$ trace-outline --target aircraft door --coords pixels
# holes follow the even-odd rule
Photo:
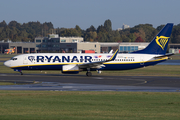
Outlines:
[[[140,58],[140,65],[144,65],[144,57],[142,55]]]
[[[28,64],[28,61],[27,56],[24,56],[23,59],[23,64]]]

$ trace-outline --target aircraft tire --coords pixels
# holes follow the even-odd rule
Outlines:
[[[91,72],[87,72],[86,75],[87,76],[92,76],[92,73]]]

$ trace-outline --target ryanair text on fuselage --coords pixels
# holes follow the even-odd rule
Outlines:
[[[55,62],[63,62],[61,63],[66,62],[91,62],[92,57],[90,56],[77,56],[79,57],[75,56],[60,56],[62,57],[56,56],[36,56],[36,59],[35,58],[34,56],[29,56],[28,59],[32,62],[34,60],[36,60],[37,63],[38,62],[45,62],[45,58],[47,61],[48,62],[52,62],[50,61]]]

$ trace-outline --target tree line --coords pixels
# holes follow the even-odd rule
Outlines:
[[[164,26],[165,25],[161,25],[156,28],[154,28],[152,24],[140,24],[133,27],[118,31],[119,30],[112,30],[112,26],[111,19],[110,21],[109,19],[105,21],[103,25],[99,25],[97,29],[92,25],[88,28],[86,30],[82,30],[77,24],[74,28],[54,28],[52,23],[50,22],[41,23],[37,21],[38,22],[32,22],[24,23],[22,24],[15,21],[12,21],[7,24],[5,21],[0,22],[0,40],[4,40],[7,41],[8,39],[14,42],[34,42],[34,38],[37,37],[46,37],[50,34],[54,32],[60,36],[63,37],[71,37],[69,36],[83,37],[84,41],[95,42],[150,42],[154,37]],[[174,25],[171,36],[170,42],[173,43],[180,43],[180,24],[176,25]]]
[[[46,23],[46,22],[42,24],[41,23],[37,21],[38,22],[30,22],[21,24],[15,21],[8,22],[10,23],[8,24],[4,21],[3,20],[0,24],[0,40],[4,40],[7,41],[8,39],[12,41],[13,42],[34,42],[34,38],[40,36],[45,36],[51,32],[54,28],[52,23],[50,22]]]

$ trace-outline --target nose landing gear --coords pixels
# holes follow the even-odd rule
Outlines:
[[[14,69],[14,71],[20,72],[21,75],[23,75],[22,71],[18,69]]]

